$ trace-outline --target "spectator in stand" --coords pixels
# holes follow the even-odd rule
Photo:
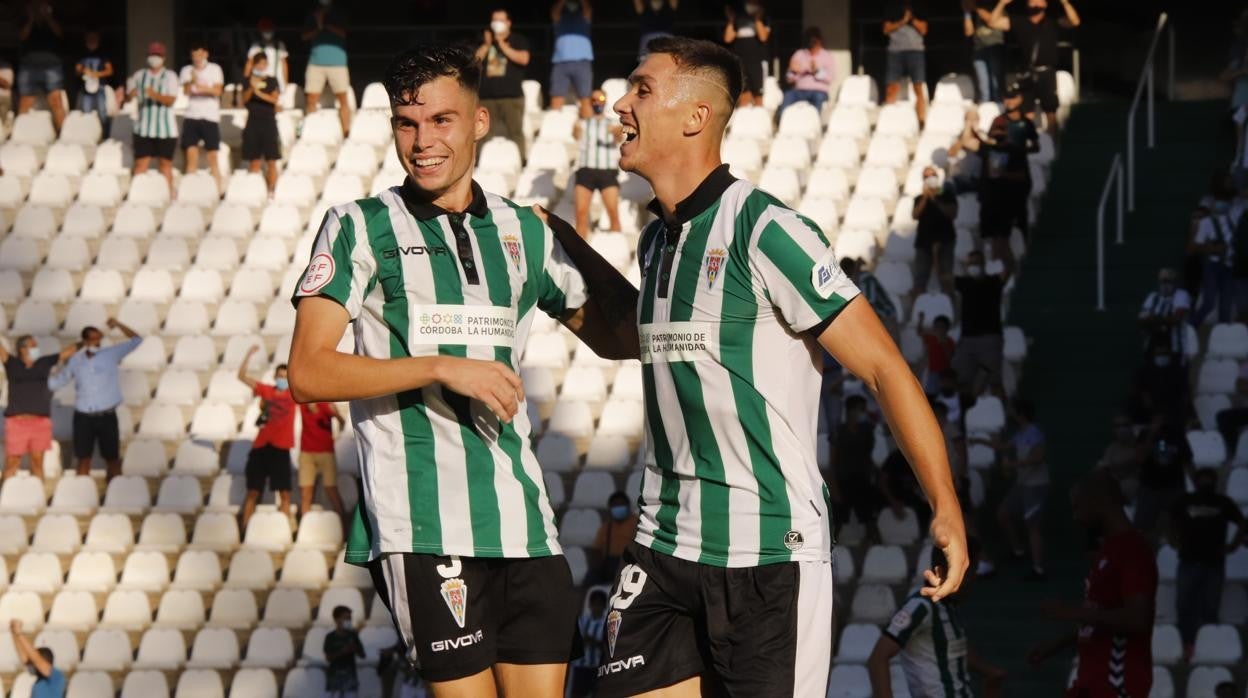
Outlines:
[[[191,48],[191,64],[182,68],[179,79],[188,100],[182,128],[181,145],[185,152],[185,174],[192,174],[198,171],[199,148],[201,144],[207,156],[210,174],[218,185],[222,184],[218,158],[220,142],[220,97],[224,90],[224,73],[219,65],[209,61],[209,52],[205,43],[196,41]]]
[[[868,528],[873,539],[878,539],[876,516],[879,510],[879,495],[875,481],[875,466],[871,458],[875,443],[874,425],[867,411],[867,400],[859,395],[852,395],[846,398],[844,406],[845,422],[839,428],[834,449],[831,455],[831,470],[833,477],[828,480],[830,495],[835,505],[832,510],[835,537],[849,520],[851,510],[860,522]]]
[[[1005,77],[1005,60],[1006,56],[1004,30],[1008,28],[1008,23],[1001,18],[994,21],[991,14],[996,0],[962,0],[964,34],[972,41],[972,63],[976,78],[976,97],[979,102],[996,102],[1000,100]]]
[[[289,75],[288,50],[284,42],[276,38],[273,20],[269,18],[261,18],[257,24],[258,40],[248,48],[248,57],[244,67],[244,78],[254,75],[275,78],[279,94],[285,91],[286,85],[290,83]],[[267,58],[263,70],[258,69],[255,65],[256,54],[262,54]]]
[[[926,315],[920,311],[918,315],[918,325],[917,330],[924,344],[927,361],[927,366],[922,378],[925,392],[929,395],[935,395],[940,389],[940,376],[949,370],[956,348],[956,343],[950,335],[951,321],[946,315],[938,315],[929,327],[926,323]]]
[[[571,698],[586,698],[592,695],[596,684],[598,668],[613,651],[613,641],[608,645],[606,626],[607,591],[600,588],[591,590],[588,596],[586,609],[580,616],[577,623],[583,646],[582,655],[571,662],[570,691]]]
[[[1218,412],[1216,416],[1217,427],[1229,452],[1233,452],[1237,445],[1240,433],[1248,424],[1248,360],[1242,360],[1240,364],[1234,392],[1231,396],[1231,406]]]
[[[724,7],[727,20],[723,34],[723,40],[741,61],[744,80],[738,106],[762,106],[767,63],[770,57],[770,47],[771,25],[761,0],[746,0],[738,9],[732,5]]]
[[[1243,514],[1233,500],[1218,492],[1218,471],[1214,468],[1199,468],[1194,473],[1195,491],[1180,495],[1170,509],[1170,540],[1177,550],[1179,559],[1176,582],[1176,611],[1186,659],[1191,660],[1197,632],[1202,625],[1217,623],[1225,574],[1226,556],[1244,543],[1248,532]],[[1228,539],[1228,528],[1233,522],[1236,534]]]
[[[113,62],[101,51],[99,31],[89,29],[84,36],[84,53],[75,66],[76,73],[82,81],[82,88],[78,96],[78,109],[85,113],[96,113],[100,121],[104,139],[109,138],[110,121],[105,84],[114,74]]]
[[[887,291],[871,272],[865,269],[865,263],[860,259],[841,258],[840,265],[842,270],[850,280],[856,284],[861,293],[868,301],[892,336],[897,337],[899,321],[898,308]]]
[[[1036,423],[1034,404],[1018,397],[1013,403],[1011,413],[1016,426],[1014,433],[1008,441],[997,438],[971,438],[968,442],[988,445],[998,452],[999,462],[1007,473],[1013,472],[1015,480],[997,510],[997,520],[1008,537],[1014,559],[1021,560],[1030,552],[1031,568],[1025,578],[1030,581],[1041,581],[1047,578],[1044,562],[1043,514],[1045,510],[1050,480],[1049,468],[1047,464],[1045,436]],[[1026,544],[1017,524],[1021,520],[1026,533]]]
[[[994,258],[1012,261],[1013,257],[1010,241],[1012,230],[1016,226],[1026,239],[1029,231],[1028,214],[1028,202],[1032,186],[1028,155],[1039,151],[1039,139],[1035,126],[1023,112],[1023,97],[1016,84],[1006,90],[1004,102],[1004,112],[993,120],[981,149],[984,171],[980,181],[980,236],[990,243]]]
[[[242,100],[247,110],[248,118],[242,134],[241,157],[250,172],[260,172],[264,161],[265,176],[270,197],[275,190],[281,153],[280,136],[275,115],[279,109],[280,93],[277,79],[267,74],[269,58],[264,52],[253,54],[249,60],[250,72],[245,76],[247,81],[242,94]]]
[[[1199,258],[1201,266],[1201,288],[1199,305],[1190,316],[1191,325],[1198,328],[1216,307],[1218,323],[1228,323],[1232,315],[1233,295],[1232,274],[1235,248],[1234,225],[1229,215],[1229,201],[1222,197],[1214,198],[1212,211],[1196,220],[1188,246],[1189,254]]]
[[[785,94],[778,112],[778,116],[789,106],[799,101],[811,103],[821,115],[828,97],[835,74],[835,60],[832,53],[824,48],[822,35],[819,27],[811,26],[803,32],[803,48],[796,50],[790,60],[785,78],[787,83],[792,86]]]
[[[915,297],[926,292],[934,268],[941,291],[947,294],[952,292],[953,259],[956,240],[955,220],[957,216],[958,206],[957,198],[952,186],[942,183],[938,170],[930,165],[923,169],[923,190],[913,201],[912,216],[917,223],[914,241],[915,258],[913,264],[913,293]]]
[[[1132,416],[1135,424],[1148,424],[1156,417],[1161,417],[1168,421],[1183,423],[1193,414],[1187,368],[1183,364],[1181,355],[1173,350],[1169,336],[1163,333],[1155,335],[1150,342],[1145,364],[1137,372],[1132,400]]]
[[[7,119],[13,108],[12,91],[15,80],[15,72],[11,63],[4,59],[0,58],[0,119]]]
[[[622,492],[615,492],[609,498],[607,504],[609,518],[600,525],[593,544],[588,551],[589,559],[590,579],[596,583],[610,583],[614,580],[624,552],[633,539],[639,518],[637,514],[632,511],[628,496]]]
[[[996,395],[1003,396],[1002,372],[1003,352],[1002,301],[1003,290],[1010,277],[1010,265],[1003,260],[998,274],[986,273],[984,256],[981,251],[973,250],[968,254],[965,264],[965,275],[956,277],[954,285],[961,298],[961,333],[953,359],[953,367],[960,381],[963,395],[969,397],[980,395],[986,383]]]
[[[47,647],[35,647],[22,631],[23,625],[20,620],[14,619],[10,621],[11,639],[17,662],[21,666],[25,666],[36,678],[29,691],[30,698],[62,698],[66,695],[67,681],[62,671],[54,666],[55,660],[53,651]]]
[[[1126,414],[1115,415],[1112,425],[1113,437],[1096,466],[1106,469],[1116,478],[1127,501],[1135,501],[1139,484],[1139,472],[1143,456],[1141,445],[1134,428]]]
[[[58,355],[42,356],[36,338],[30,335],[22,335],[15,340],[15,353],[11,353],[0,343],[0,361],[7,377],[9,395],[5,412],[4,444],[5,462],[3,476],[5,480],[17,474],[23,456],[29,453],[31,461],[31,475],[43,479],[43,455],[51,446],[52,437],[51,406],[52,395],[48,385],[48,379],[53,369],[77,350],[77,345],[70,345]]]
[[[1248,105],[1248,9],[1243,9],[1232,26],[1234,38],[1230,48],[1228,65],[1221,75],[1222,80],[1229,82],[1231,87],[1230,109],[1234,111]]]
[[[131,78],[128,87],[128,98],[137,100],[137,115],[134,122],[134,174],[138,175],[147,171],[152,157],[157,158],[158,171],[165,177],[171,193],[173,189],[172,161],[177,144],[178,131],[175,117],[172,107],[177,98],[179,83],[177,74],[165,67],[166,49],[164,44],[157,41],[149,44],[146,68],[138,70]]]
[[[510,13],[502,8],[493,11],[489,27],[484,30],[482,44],[477,48],[476,57],[483,63],[480,90],[480,101],[490,114],[490,129],[486,138],[503,136],[516,144],[523,159],[526,149],[523,122],[525,107],[523,87],[524,70],[531,60],[528,40],[522,35],[513,32]]]
[[[551,19],[553,24],[554,48],[549,84],[550,106],[552,110],[562,109],[569,91],[574,92],[579,102],[579,115],[583,118],[590,116],[590,100],[593,89],[593,46],[591,40],[592,7],[589,0],[555,0],[551,8]]]
[[[1072,627],[1054,640],[1038,645],[1029,652],[1028,661],[1035,667],[1073,645],[1077,650],[1077,671],[1068,696],[1097,696],[1106,695],[1149,696],[1153,669],[1151,646],[1158,578],[1154,552],[1147,539],[1134,529],[1124,513],[1122,495],[1113,478],[1103,471],[1093,471],[1082,479],[1071,494],[1074,519],[1099,546],[1084,584],[1084,601],[1082,606],[1050,601],[1041,604],[1041,614],[1052,620],[1070,623]],[[1105,688],[1120,684],[1118,689]]]
[[[978,132],[979,115],[976,108],[970,106],[965,113],[963,130],[954,140],[947,149],[947,181],[951,184],[955,194],[960,194],[978,191],[980,179],[983,172],[983,165],[980,151],[982,142]]]
[[[590,209],[594,192],[599,191],[609,219],[610,231],[621,231],[619,212],[619,145],[623,140],[621,124],[606,115],[606,95],[597,89],[592,92],[591,103],[592,115],[581,120],[574,128],[574,137],[579,141],[580,147],[577,170],[575,176],[575,212],[577,233],[587,238],[593,227],[590,220]]]
[[[142,343],[142,338],[130,328],[113,318],[108,318],[106,328],[119,330],[125,337],[125,342],[102,348],[103,332],[91,325],[83,329],[77,351],[67,358],[64,367],[49,378],[48,387],[55,392],[72,381],[75,389],[75,410],[73,416],[73,448],[79,476],[89,475],[95,449],[98,444],[101,457],[106,461],[108,480],[120,474],[120,435],[116,408],[124,401],[120,386],[119,364]]]
[[[1192,453],[1181,423],[1168,422],[1159,416],[1152,423],[1142,439],[1145,455],[1140,467],[1140,482],[1137,495],[1134,522],[1137,528],[1153,539],[1157,539],[1163,529],[1159,524],[1169,513],[1173,503],[1184,491],[1185,478],[1192,468]]]
[[[652,39],[673,35],[679,0],[633,0],[634,10],[638,18],[640,29],[640,36],[638,60],[643,60],[648,53],[647,46]]]
[[[345,426],[345,419],[334,402],[300,404],[301,432],[298,477],[301,499],[300,509],[301,517],[306,515],[311,509],[318,475],[331,507],[340,518],[344,517],[344,509],[337,486],[337,465],[334,447],[333,424],[337,420],[340,429]],[[349,529],[348,522],[343,519],[344,531]]]
[[[290,517],[291,462],[290,451],[294,446],[294,425],[296,405],[289,389],[286,363],[276,366],[274,384],[262,383],[248,376],[247,367],[259,347],[251,347],[238,368],[237,377],[262,400],[261,414],[257,421],[258,430],[247,459],[245,470],[246,494],[241,514],[241,527],[244,532],[267,484],[278,495],[278,510]]]
[[[927,12],[923,0],[890,0],[884,11],[883,33],[888,37],[885,102],[891,105],[900,97],[902,79],[909,78],[915,97],[915,109],[920,125],[925,122],[927,93],[925,65],[925,45],[924,38],[928,32]]]
[[[351,88],[346,47],[346,20],[343,10],[333,4],[333,0],[317,0],[317,4],[311,13],[302,34],[303,40],[311,43],[305,78],[306,111],[310,113],[319,109],[321,94],[328,85],[336,101],[344,136],[349,132],[351,116],[348,94]]]
[[[54,127],[58,133],[65,118],[64,74],[61,55],[63,48],[64,30],[56,17],[50,0],[28,0],[25,4],[25,16],[18,32],[20,52],[17,75],[17,88],[19,95],[18,113],[23,114],[34,108],[37,96],[44,96],[51,113]]]
[[[1011,33],[1018,44],[1025,63],[1023,70],[1030,72],[1035,82],[1035,94],[1031,105],[1037,100],[1045,116],[1045,128],[1052,136],[1057,134],[1057,110],[1059,105],[1057,91],[1058,38],[1060,30],[1078,27],[1082,23],[1079,15],[1069,0],[1060,0],[1062,16],[1056,19],[1048,12],[1048,0],[1027,0],[1027,16],[1021,19],[1012,19],[1006,13],[1006,7],[1015,0],[999,0],[989,17],[988,23]]]
[[[947,412],[947,418],[951,423],[961,424],[963,414],[962,405],[962,397],[959,391],[959,383],[956,372],[952,368],[943,372],[939,376],[939,382],[938,391],[934,397],[935,401],[945,405]],[[957,354],[955,347],[955,359]]]
[[[1158,274],[1158,288],[1148,294],[1142,305],[1138,315],[1138,323],[1150,338],[1159,334],[1164,335],[1168,338],[1172,351],[1181,358],[1184,354],[1184,330],[1186,318],[1191,306],[1191,299],[1186,290],[1178,287],[1176,272],[1171,268],[1162,268]]]
[[[878,483],[879,493],[885,506],[889,509],[889,514],[899,521],[906,519],[906,509],[914,511],[917,521],[919,531],[926,531],[931,520],[932,510],[915,475],[904,455],[899,449],[894,449],[885,460],[880,469]]]
[[[364,658],[366,655],[358,634],[354,628],[352,611],[348,606],[338,605],[333,610],[334,627],[324,638],[322,647],[327,665],[325,673],[325,693],[331,698],[353,698],[359,690],[359,683],[356,664],[357,658]]]

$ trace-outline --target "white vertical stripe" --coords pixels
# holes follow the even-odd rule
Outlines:
[[[412,623],[412,616],[407,591],[407,581],[404,558],[402,554],[385,555],[381,562],[381,568],[393,619],[401,640],[408,651],[409,660],[419,662]]]
[[[802,561],[793,564],[798,564],[797,638],[793,688],[792,695],[798,698],[823,698],[827,693],[833,641],[832,635],[834,590],[832,564],[826,561]]]

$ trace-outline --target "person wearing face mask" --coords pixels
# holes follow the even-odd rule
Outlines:
[[[260,173],[263,165],[266,183],[271,196],[275,190],[281,153],[281,144],[276,115],[280,107],[281,95],[276,78],[266,74],[269,59],[267,53],[260,51],[249,59],[250,72],[246,75],[247,81],[242,92],[241,98],[248,116],[242,135],[241,157],[250,172]]]
[[[1184,349],[1184,322],[1191,307],[1190,295],[1177,284],[1177,274],[1172,268],[1162,268],[1158,274],[1158,288],[1149,293],[1142,305],[1138,315],[1138,324],[1148,337],[1161,333],[1168,335],[1172,351],[1182,357]]]
[[[89,30],[84,35],[85,54],[80,57],[75,66],[76,73],[83,81],[78,97],[78,109],[85,113],[96,113],[100,121],[104,138],[109,138],[110,119],[108,114],[107,93],[104,87],[106,81],[114,75],[113,62],[101,51],[99,31]]]
[[[530,45],[526,37],[513,31],[510,13],[500,7],[492,12],[489,27],[483,31],[483,39],[476,51],[476,56],[482,65],[480,92],[481,105],[490,113],[490,129],[485,138],[503,137],[511,140],[519,149],[522,160],[526,153],[526,142],[523,129],[525,106],[523,87],[525,68],[531,61]]]
[[[679,0],[633,0],[634,10],[640,25],[640,38],[638,60],[644,60],[649,42],[653,39],[674,34],[676,15],[679,5]]]
[[[248,79],[253,75],[275,78],[279,94],[284,92],[289,80],[288,50],[284,42],[276,37],[274,21],[267,17],[259,20],[257,24],[257,38],[247,51],[248,58],[244,66],[244,78]],[[256,69],[255,58],[261,52],[267,57],[263,69]]]
[[[1095,470],[1078,481],[1070,495],[1074,521],[1084,528],[1096,550],[1084,582],[1084,602],[1079,606],[1057,601],[1045,601],[1040,604],[1041,614],[1051,620],[1070,624],[1068,630],[1052,640],[1038,644],[1028,652],[1028,662],[1035,667],[1072,647],[1076,648],[1077,659],[1074,680],[1064,695],[1068,698],[1107,698],[1149,696],[1153,677],[1151,638],[1154,624],[1158,571],[1153,549],[1146,538],[1134,528],[1124,512],[1124,502],[1116,481],[1104,470]]]
[[[1162,524],[1168,518],[1172,504],[1184,491],[1185,478],[1192,468],[1192,453],[1186,439],[1182,423],[1159,414],[1151,423],[1141,439],[1144,455],[1140,467],[1140,474],[1133,521],[1138,528],[1152,539],[1157,539],[1166,530]]]
[[[737,9],[734,5],[726,5],[725,10],[727,21],[724,29],[723,41],[738,56],[743,72],[744,82],[738,102],[739,106],[762,106],[764,82],[767,72],[767,63],[769,59],[771,24],[763,6],[758,0],[748,0]]]
[[[921,125],[925,121],[927,92],[925,66],[925,37],[929,31],[926,8],[922,0],[891,0],[886,4],[882,29],[888,40],[885,82],[885,104],[895,103],[901,95],[901,84],[903,79],[909,79],[914,93],[916,115]]]
[[[354,629],[353,614],[350,608],[340,604],[334,608],[332,613],[334,627],[324,638],[322,647],[327,665],[325,673],[325,695],[329,698],[355,698],[359,689],[359,682],[356,665],[356,659],[365,657],[365,652],[358,634]]]
[[[593,87],[593,65],[594,55],[591,37],[592,8],[589,0],[556,0],[551,7],[550,15],[553,23],[554,47],[549,83],[550,109],[555,110],[561,109],[569,92],[574,92],[579,102],[579,115],[584,118],[590,115],[590,100]]]
[[[143,340],[133,330],[110,317],[105,327],[120,331],[126,338],[123,343],[102,347],[103,332],[94,327],[87,327],[82,330],[80,343],[61,369],[48,379],[49,388],[55,391],[72,382],[75,390],[75,407],[73,417],[73,448],[79,475],[88,476],[97,445],[107,467],[107,477],[111,479],[120,473],[120,440],[118,419],[116,409],[123,399],[120,385],[119,366],[123,359],[138,347]]]
[[[261,413],[257,421],[259,428],[248,455],[245,472],[246,482],[246,494],[241,513],[240,529],[244,531],[267,484],[278,496],[278,510],[290,517],[291,465],[291,451],[294,447],[294,424],[297,411],[295,402],[290,390],[286,364],[276,365],[273,384],[259,382],[248,375],[248,367],[259,346],[252,346],[238,367],[237,378],[253,391],[254,395],[262,400]]]
[[[165,67],[166,46],[157,40],[148,45],[147,68],[140,69],[129,79],[127,94],[129,99],[137,101],[137,114],[134,120],[134,172],[136,176],[147,171],[152,158],[157,158],[158,171],[165,177],[171,192],[173,188],[172,162],[178,141],[178,129],[176,119],[172,108],[180,89],[179,77],[175,72]]]
[[[638,516],[633,512],[627,495],[622,492],[615,492],[608,498],[607,507],[609,518],[601,524],[590,549],[590,568],[593,572],[593,579],[602,583],[610,583],[615,577],[624,551],[633,539],[638,521]]]
[[[1019,45],[1020,52],[1026,64],[1024,69],[1030,72],[1035,81],[1035,98],[1045,115],[1045,128],[1052,136],[1057,134],[1057,110],[1059,106],[1056,75],[1058,62],[1058,46],[1060,30],[1078,27],[1082,20],[1070,0],[1060,0],[1061,14],[1056,18],[1050,13],[1048,0],[1026,0],[1025,18],[1013,18],[1006,14],[1006,9],[1015,0],[999,0],[986,21],[988,25],[1009,32]]]
[[[9,388],[8,402],[5,409],[4,449],[5,457],[3,476],[5,480],[17,474],[23,456],[29,454],[31,461],[30,473],[37,478],[43,478],[43,459],[52,442],[51,401],[52,395],[48,385],[49,376],[58,363],[74,353],[76,346],[70,345],[58,355],[42,355],[37,340],[31,335],[22,335],[15,340],[12,354],[0,342],[0,363],[4,368]]]
[[[991,274],[986,271],[984,254],[974,249],[965,259],[964,274],[955,278],[954,286],[961,300],[961,333],[954,355],[952,365],[961,383],[960,388],[965,396],[972,397],[980,395],[986,385],[998,396],[1005,395],[1002,383],[1003,344],[1002,303],[1003,290],[1010,277],[1010,265],[1007,260],[1000,260],[1000,271]]]
[[[958,206],[957,198],[951,186],[946,186],[935,166],[926,166],[923,172],[923,190],[913,201],[912,215],[916,223],[916,232],[914,240],[915,258],[913,264],[913,297],[926,292],[934,269],[940,290],[947,294],[952,291],[954,252],[956,237],[954,222],[957,216]]]
[[[1230,205],[1227,194],[1221,193],[1212,202],[1211,211],[1195,220],[1188,246],[1188,254],[1199,259],[1201,281],[1199,303],[1188,319],[1197,329],[1216,308],[1218,323],[1228,323],[1232,317],[1233,295],[1232,273],[1235,263],[1235,244],[1234,225],[1229,214]]]
[[[184,92],[188,97],[188,105],[185,112],[181,137],[181,146],[185,152],[185,174],[189,175],[197,172],[200,146],[206,153],[210,173],[215,183],[222,184],[218,160],[218,153],[220,145],[220,97],[224,90],[224,73],[220,65],[209,61],[209,52],[206,44],[198,40],[191,47],[191,64],[183,67],[179,79]]]
[[[993,120],[980,150],[983,170],[979,185],[980,205],[980,236],[990,244],[994,258],[1012,260],[1013,256],[1010,240],[1013,229],[1018,228],[1026,241],[1029,229],[1028,204],[1032,185],[1028,155],[1039,151],[1039,136],[1034,125],[1024,112],[1024,101],[1020,88],[1013,84],[1005,93],[1004,112]]]
[[[1187,369],[1182,360],[1182,355],[1173,350],[1169,335],[1165,333],[1157,333],[1150,338],[1143,364],[1136,374],[1132,399],[1132,410],[1137,424],[1146,424],[1156,417],[1163,417],[1170,421],[1182,422],[1193,414],[1192,402]]]
[[[31,641],[23,632],[23,624],[20,620],[14,619],[9,622],[12,641],[19,665],[23,665],[35,678],[29,693],[30,698],[65,698],[67,685],[66,678],[59,668],[54,666],[55,658],[53,651],[47,647],[35,647]]]
[[[792,88],[785,93],[777,117],[789,106],[800,101],[808,102],[821,113],[828,98],[829,91],[835,76],[835,59],[832,53],[824,48],[822,34],[818,27],[810,26],[803,33],[803,48],[796,50],[790,60],[786,74],[786,81]]]
[[[606,95],[600,90],[594,90],[591,97],[592,115],[578,122],[574,128],[574,136],[579,142],[578,168],[575,174],[575,206],[576,228],[581,237],[587,237],[591,231],[590,210],[594,191],[600,192],[603,206],[608,216],[610,231],[621,231],[619,213],[619,145],[623,139],[621,125],[614,119],[606,115]]]
[[[1198,630],[1203,625],[1217,623],[1225,574],[1226,556],[1244,544],[1248,533],[1244,515],[1232,499],[1218,492],[1218,472],[1216,468],[1198,468],[1193,477],[1195,489],[1178,497],[1170,508],[1170,538],[1178,553],[1178,562],[1175,597],[1179,631],[1184,645],[1185,658],[1190,659]],[[1235,527],[1234,535],[1228,538],[1228,529],[1232,523]]]

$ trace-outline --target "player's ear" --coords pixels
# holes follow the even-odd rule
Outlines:
[[[698,134],[709,127],[714,118],[714,114],[711,106],[708,102],[702,101],[695,102],[686,120],[683,131],[685,136],[693,136]]]
[[[480,141],[487,135],[490,129],[490,122],[491,116],[488,110],[483,106],[478,103],[475,114],[474,123],[474,141]]]

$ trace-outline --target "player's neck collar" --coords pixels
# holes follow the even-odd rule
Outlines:
[[[399,188],[399,194],[404,203],[413,216],[419,220],[429,220],[441,216],[460,212],[448,211],[434,204],[422,196],[411,183],[409,177]],[[488,213],[488,203],[480,185],[474,180],[471,184],[472,197],[464,212],[475,218],[484,218]]]
[[[737,179],[730,173],[728,164],[724,163],[714,169],[688,197],[676,204],[672,218],[665,217],[657,198],[653,199],[648,205],[648,210],[657,217],[672,225],[681,225],[710,208]]]

